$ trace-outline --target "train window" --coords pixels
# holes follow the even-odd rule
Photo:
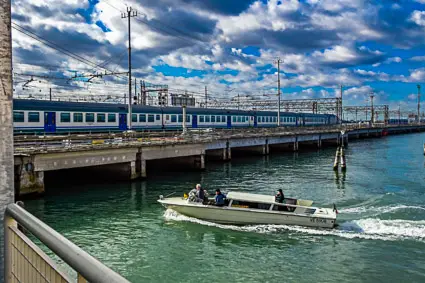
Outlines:
[[[201,115],[199,120],[200,122],[204,122],[204,116]]]
[[[211,122],[214,123],[215,123],[215,118],[217,117],[213,115],[212,117],[211,115]]]
[[[39,112],[29,112],[28,115],[28,122],[40,122],[40,116]]]
[[[136,114],[132,114],[132,122],[138,122],[138,115]]]
[[[177,116],[175,115],[171,115],[171,122],[173,123],[177,122]]]
[[[208,123],[210,122],[210,116],[208,115],[206,116],[205,117],[205,122]]]
[[[73,113],[73,122],[75,123],[79,123],[83,122],[83,114],[81,113]]]
[[[165,118],[167,121],[170,120],[170,115],[166,115]]]
[[[104,114],[97,114],[97,121],[98,123],[102,123],[106,122],[106,115]]]
[[[146,121],[146,115],[144,114],[140,114],[139,117],[139,122],[145,123]]]
[[[181,123],[183,122],[183,115],[178,115],[178,122]]]
[[[159,114],[156,115],[156,120],[160,120],[161,119]]]
[[[189,115],[187,115],[186,120],[186,122],[190,122],[191,118],[191,116]]]
[[[22,112],[14,111],[13,114],[13,121],[16,122],[25,122],[24,116],[25,118],[24,112]]]
[[[116,122],[116,114],[108,114],[108,121],[109,123]],[[74,117],[75,119],[75,116]]]
[[[222,122],[226,122],[226,116],[222,116]]]
[[[232,122],[236,122],[236,116],[232,116]]]
[[[71,122],[71,117],[70,113],[61,113],[60,116],[60,122],[63,123],[67,123]]]
[[[148,117],[148,122],[155,122],[155,116],[153,114],[149,114]]]
[[[242,121],[242,117],[240,116],[237,117],[237,122],[241,122]]]
[[[85,114],[86,122],[89,123],[93,123],[94,121],[94,113],[87,113]]]
[[[216,118],[216,122],[219,123],[221,123],[221,116],[217,116]]]

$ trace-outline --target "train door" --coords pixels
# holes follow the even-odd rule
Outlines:
[[[44,130],[49,133],[56,132],[56,113],[54,112],[45,112],[44,115]]]
[[[127,114],[121,114],[120,112],[119,117],[119,130],[125,131],[126,129],[127,131]]]
[[[232,126],[231,121],[231,117],[229,114],[227,117],[227,128],[231,128]]]
[[[198,128],[198,121],[197,116],[198,115],[194,114],[192,116],[192,128]]]
[[[258,123],[256,115],[252,116],[254,120],[254,127],[257,127],[258,125]]]

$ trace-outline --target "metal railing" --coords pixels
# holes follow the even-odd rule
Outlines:
[[[5,282],[79,282],[77,283],[88,282],[94,283],[98,282],[128,283],[128,281],[74,244],[70,241],[21,207],[15,204],[9,204],[6,209],[4,221],[5,245]],[[61,272],[50,258],[27,237],[19,230],[17,225],[20,225],[33,235],[64,261],[67,264],[77,272],[77,281],[73,280]]]

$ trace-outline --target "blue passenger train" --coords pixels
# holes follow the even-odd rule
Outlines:
[[[14,109],[13,113],[14,129],[14,134],[37,133],[68,133],[124,131],[128,129],[127,115],[128,111],[128,106],[124,104],[92,103],[31,100],[15,99],[13,103]],[[250,111],[223,109],[187,108],[186,115],[186,124],[188,128],[233,128],[256,127],[275,127],[277,123],[277,112],[271,111]],[[133,105],[132,110],[132,130],[176,130],[182,128],[183,116],[181,107],[160,107]],[[294,127],[331,125],[337,123],[337,116],[328,114],[316,114],[281,112],[281,125]]]

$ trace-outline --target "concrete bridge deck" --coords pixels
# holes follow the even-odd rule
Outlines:
[[[147,178],[147,162],[154,161],[168,163],[172,162],[177,166],[183,165],[201,169],[205,168],[206,157],[213,159],[227,161],[232,158],[232,152],[246,154],[255,154],[266,155],[275,150],[286,150],[297,151],[301,147],[306,146],[320,148],[325,145],[336,145],[342,142],[347,143],[350,138],[379,137],[392,134],[425,131],[425,125],[386,127],[358,128],[357,125],[353,127],[346,126],[311,128],[285,128],[211,131],[193,132],[187,135],[170,136],[168,132],[165,138],[148,136],[143,137],[138,133],[122,136],[97,136],[93,137],[81,136],[73,137],[69,136],[49,137],[30,137],[26,140],[22,136],[15,144],[15,175],[17,194],[22,195],[45,192],[44,177],[45,172],[78,168],[102,168],[111,167],[106,172],[125,171],[129,179]],[[340,131],[346,132],[343,136]]]

